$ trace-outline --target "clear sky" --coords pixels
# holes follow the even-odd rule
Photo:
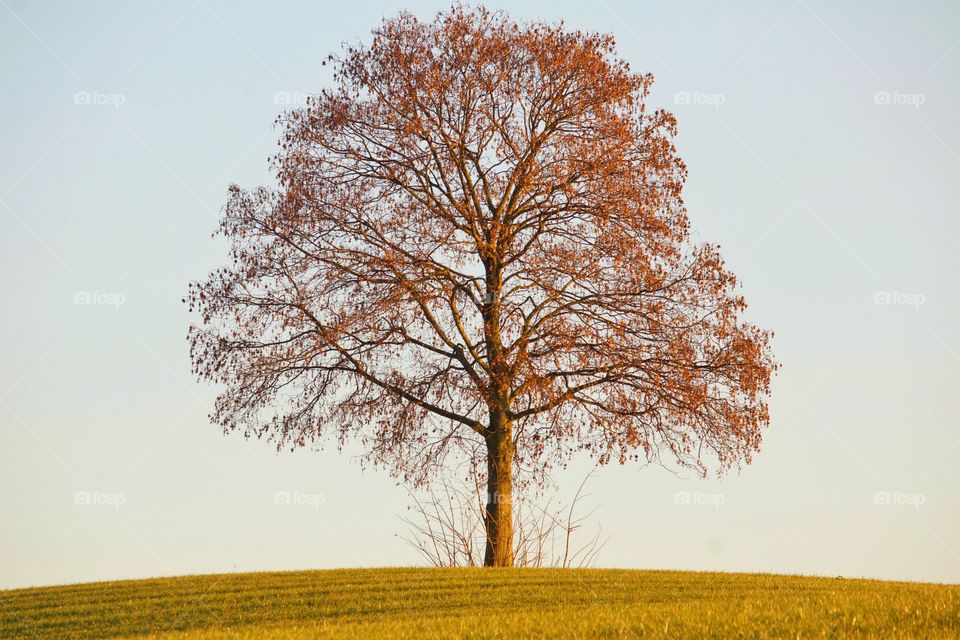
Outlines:
[[[206,419],[214,393],[190,376],[185,337],[190,317],[180,300],[189,283],[225,261],[225,244],[211,239],[229,182],[249,187],[271,181],[266,162],[279,134],[271,123],[282,108],[330,81],[320,61],[343,42],[366,38],[380,18],[406,8],[427,19],[444,4],[275,2],[250,5],[213,0],[149,3],[1,1],[0,10],[0,337],[0,473],[3,526],[0,530],[0,587],[206,572],[412,564],[420,559],[399,538],[407,495],[382,472],[361,470],[353,451],[278,453],[267,443],[224,435]],[[721,244],[750,304],[750,320],[776,331],[774,347],[780,363],[763,450],[742,472],[709,481],[636,466],[604,468],[591,484],[598,522],[612,537],[598,559],[603,566],[778,572],[960,582],[960,333],[960,219],[960,4],[948,2],[627,2],[589,1],[500,4],[518,18],[539,17],[615,34],[620,53],[636,68],[657,76],[651,104],[672,109],[679,119],[678,147],[690,170],[686,197],[697,238]],[[313,505],[275,504],[280,491],[324,496]],[[585,465],[560,478],[562,495],[572,494]]]

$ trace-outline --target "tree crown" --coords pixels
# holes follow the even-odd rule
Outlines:
[[[307,445],[332,430],[340,442],[357,435],[368,447],[370,458],[408,480],[421,481],[453,451],[472,453],[498,429],[491,416],[510,424],[518,464],[536,476],[567,455],[583,449],[603,461],[670,458],[704,473],[711,458],[723,469],[750,459],[770,418],[765,400],[775,366],[767,333],[741,320],[746,305],[714,245],[692,243],[681,191],[686,172],[672,141],[677,126],[672,114],[645,108],[652,75],[634,73],[616,54],[613,38],[538,22],[519,25],[501,13],[455,6],[427,23],[405,13],[381,23],[370,44],[352,46],[329,60],[335,71],[335,85],[281,117],[282,147],[273,162],[280,188],[245,191],[232,186],[219,231],[231,241],[230,264],[190,288],[189,301],[202,315],[189,334],[195,373],[225,386],[211,417],[224,427],[274,439],[279,447]]]

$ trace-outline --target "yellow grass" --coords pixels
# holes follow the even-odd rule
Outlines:
[[[0,638],[96,638],[117,637],[202,639],[223,638],[451,638],[871,638],[960,638],[960,586],[809,577],[660,571],[515,569],[366,569],[271,573],[232,574],[87,584],[0,592]]]

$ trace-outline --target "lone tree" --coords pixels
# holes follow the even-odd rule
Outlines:
[[[766,399],[774,368],[768,333],[742,321],[745,303],[714,245],[693,243],[681,194],[686,172],[672,142],[677,124],[671,114],[644,106],[653,76],[635,73],[616,55],[613,38],[543,23],[516,24],[502,13],[454,6],[427,24],[406,13],[382,22],[370,44],[351,46],[328,60],[335,72],[333,86],[278,119],[285,133],[273,162],[279,187],[245,191],[233,185],[219,229],[231,244],[229,265],[190,287],[188,301],[202,319],[188,334],[195,374],[223,385],[211,417],[226,430],[272,439],[279,448],[306,446],[333,432],[340,447],[353,437],[366,446],[370,463],[388,467],[398,479],[420,486],[453,455],[486,456],[485,565],[513,565],[511,497],[515,482],[535,481],[579,450],[606,462],[670,460],[703,474],[716,463],[720,472],[749,461],[769,420]]]

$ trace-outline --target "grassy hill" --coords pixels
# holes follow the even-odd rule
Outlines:
[[[861,638],[960,638],[960,586],[767,575],[616,570],[416,569],[372,569],[212,575],[0,591],[0,638],[284,638],[529,638],[533,637],[588,638],[642,637],[647,638]]]

